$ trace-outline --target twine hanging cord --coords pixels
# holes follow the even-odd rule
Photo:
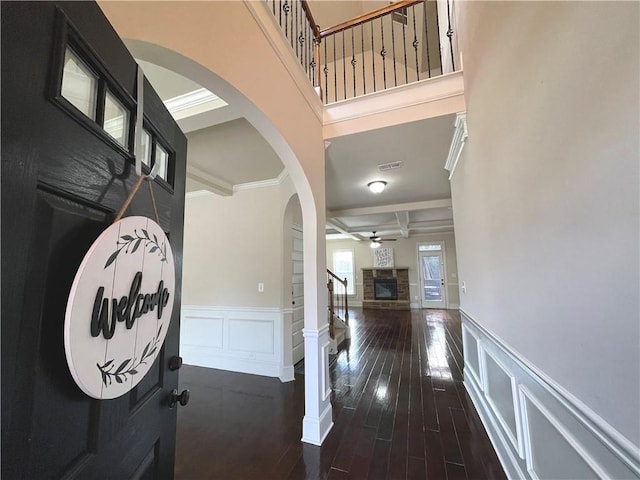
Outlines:
[[[113,223],[120,221],[140,187],[145,180],[148,180],[149,189],[153,207],[156,221],[156,223],[160,224],[159,217],[157,207],[153,190],[153,177],[145,175],[140,175],[137,180],[122,206],[121,207],[116,216]]]

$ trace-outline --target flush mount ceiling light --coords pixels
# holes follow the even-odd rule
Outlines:
[[[368,188],[370,189],[372,193],[377,194],[381,193],[385,188],[387,184],[387,182],[378,180],[377,181],[373,181],[367,184]]]

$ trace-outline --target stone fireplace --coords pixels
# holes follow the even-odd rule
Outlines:
[[[374,300],[398,300],[397,285],[397,278],[374,278]]]
[[[363,268],[363,288],[364,292],[363,303],[363,308],[383,309],[410,310],[410,298],[408,268]]]

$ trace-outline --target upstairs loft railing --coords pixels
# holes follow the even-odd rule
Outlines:
[[[456,71],[456,43],[452,21],[450,0],[402,0],[362,15],[329,28],[322,29],[316,24],[306,0],[269,0],[272,10],[314,87],[319,87],[325,105]]]
[[[335,318],[340,318],[347,326],[349,321],[348,304],[348,298],[347,294],[348,286],[348,282],[346,278],[342,279],[335,275],[331,270],[327,269],[328,308],[329,318],[329,331],[331,339],[335,339]]]
[[[303,0],[266,0],[271,6],[272,12],[302,67],[314,87],[319,87],[318,67],[320,30],[313,17],[307,1]]]

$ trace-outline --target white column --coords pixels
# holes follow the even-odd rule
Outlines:
[[[312,209],[306,208],[311,205],[303,193],[300,197],[304,220],[303,230],[304,254],[304,287],[305,297],[303,334],[305,346],[305,415],[303,421],[303,430],[302,441],[320,446],[333,426],[330,398],[331,388],[328,368],[328,355],[330,342],[327,312],[325,214],[324,181],[324,163],[317,165],[317,173],[312,179],[316,182]]]
[[[303,329],[305,345],[305,415],[303,421],[303,432],[302,441],[320,446],[333,426],[332,415],[332,409],[330,401],[331,385],[330,387],[328,356],[330,341],[328,323],[319,329]]]

